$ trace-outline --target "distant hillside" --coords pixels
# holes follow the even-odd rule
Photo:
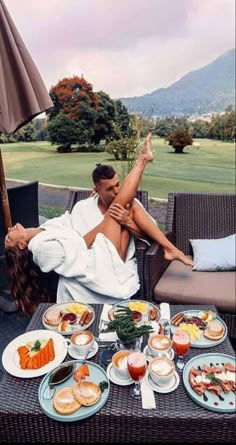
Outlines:
[[[121,100],[130,112],[140,113],[164,116],[169,115],[197,114],[202,114],[210,112],[219,112],[224,111],[229,104],[235,104],[235,49],[232,49],[221,56],[211,63],[200,69],[189,73],[167,88],[163,88],[156,90],[151,93],[139,97],[121,98]]]

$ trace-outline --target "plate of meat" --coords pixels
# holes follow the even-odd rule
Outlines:
[[[185,366],[183,373],[183,380],[184,386],[188,394],[196,403],[209,410],[219,412],[236,412],[236,399],[235,395],[236,389],[236,362],[235,357],[226,354],[216,353],[206,353],[192,358]]]
[[[95,316],[94,310],[90,305],[82,303],[69,301],[64,303],[54,305],[49,307],[44,313],[42,317],[42,322],[45,328],[50,330],[55,331],[63,335],[72,335],[75,331],[80,330],[86,330],[93,323]]]
[[[191,340],[191,346],[198,348],[207,348],[218,345],[224,341],[227,335],[227,327],[224,321],[218,316],[216,312],[208,311],[190,310],[188,311],[184,311],[173,316],[171,320],[171,330],[172,334],[179,329],[187,331],[189,333]]]

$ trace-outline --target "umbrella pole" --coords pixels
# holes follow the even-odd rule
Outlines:
[[[12,226],[11,216],[9,204],[7,191],[6,187],[4,170],[3,165],[1,149],[0,150],[0,194],[2,205],[4,219],[6,231],[7,233],[7,229]]]

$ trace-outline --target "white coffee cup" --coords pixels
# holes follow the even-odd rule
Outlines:
[[[152,359],[149,363],[149,371],[152,379],[157,385],[161,386],[165,386],[169,384],[174,375],[175,371],[175,365],[173,361],[168,358],[164,356],[162,357],[156,357]]]
[[[92,332],[84,330],[85,331],[78,331],[74,332],[70,339],[67,339],[67,343],[75,350],[78,355],[84,356],[92,347],[94,343],[94,336]]]
[[[125,350],[118,350],[112,357],[112,363],[114,371],[114,372],[119,379],[127,379],[129,376],[128,368],[127,363],[127,358],[131,351]]]
[[[148,346],[150,351],[153,356],[164,356],[169,357],[170,355],[170,351],[172,346],[172,342],[170,338],[168,336],[159,334],[153,334],[149,336],[148,342]]]

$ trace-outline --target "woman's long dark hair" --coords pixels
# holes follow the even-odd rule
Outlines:
[[[39,303],[54,301],[56,301],[56,290],[58,278],[54,272],[44,273],[41,270],[33,261],[32,253],[27,248],[22,250],[18,247],[5,249],[8,282],[9,288],[18,308],[27,315],[32,315],[35,311]]]

